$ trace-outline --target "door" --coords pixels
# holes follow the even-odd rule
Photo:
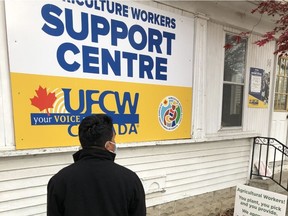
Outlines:
[[[278,112],[274,111],[272,119],[271,136],[272,138],[276,138],[279,141],[285,145],[287,145],[287,113],[285,112]]]
[[[274,109],[272,117],[271,133],[271,137],[275,138],[285,145],[287,146],[287,134],[288,118],[287,120],[288,114],[288,58],[286,57],[280,57],[282,58],[278,58],[278,62],[276,70],[275,96],[274,97]],[[278,154],[276,156],[276,160],[280,160],[282,155]],[[271,157],[270,155],[270,159],[272,159]]]

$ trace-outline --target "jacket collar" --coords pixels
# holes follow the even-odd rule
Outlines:
[[[95,158],[107,160],[111,160],[114,161],[116,156],[117,155],[113,153],[103,149],[97,148],[84,148],[73,154],[74,163],[82,159],[87,158]]]

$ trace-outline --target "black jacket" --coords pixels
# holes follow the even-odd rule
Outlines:
[[[145,193],[141,181],[135,173],[124,167],[114,163],[115,154],[105,150],[97,149],[83,149],[73,155],[75,162],[69,166],[64,168],[51,178],[48,184],[47,207],[47,215],[51,216],[146,216]]]

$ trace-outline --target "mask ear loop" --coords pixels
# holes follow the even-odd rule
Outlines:
[[[111,141],[107,141],[105,144],[105,149],[113,153],[115,153],[116,149],[116,143],[115,143]]]

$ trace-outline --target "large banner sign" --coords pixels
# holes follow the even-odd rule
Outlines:
[[[95,113],[106,113],[113,118],[118,143],[138,142],[190,138],[191,134],[193,38],[193,19],[128,1],[88,0],[6,0],[5,4],[11,81],[16,144],[17,149],[72,146],[79,145],[77,134],[80,121],[88,115]]]

